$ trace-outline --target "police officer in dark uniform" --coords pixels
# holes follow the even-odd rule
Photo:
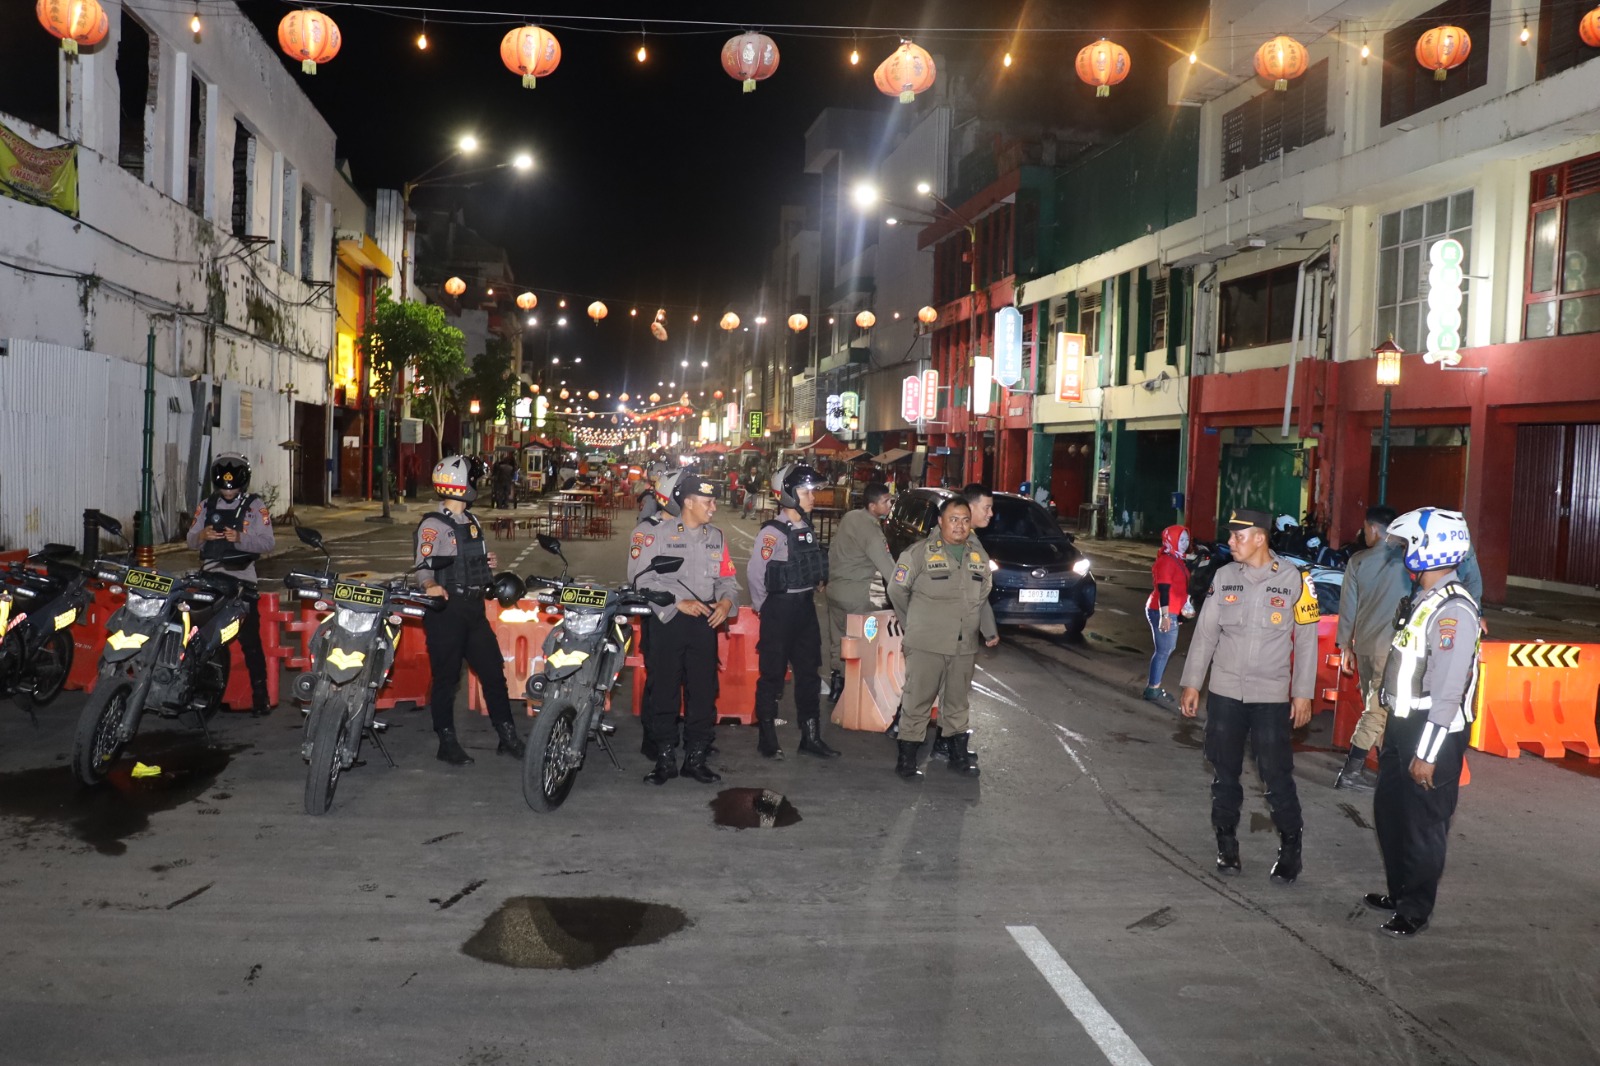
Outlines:
[[[186,539],[190,548],[199,551],[203,568],[227,574],[244,582],[243,596],[249,602],[249,612],[240,628],[239,641],[252,687],[252,716],[263,717],[272,712],[267,685],[267,667],[261,640],[254,559],[240,569],[228,569],[221,564],[225,557],[246,554],[253,557],[272,550],[275,540],[269,510],[259,496],[247,492],[252,472],[247,458],[237,453],[220,453],[213,462],[210,471],[213,493],[198,505]]]
[[[814,598],[815,587],[828,579],[828,558],[810,522],[814,488],[824,482],[810,466],[790,464],[772,478],[780,513],[759,528],[747,572],[752,604],[761,617],[758,647],[759,676],[755,697],[755,715],[758,726],[758,753],[767,758],[782,758],[776,731],[776,719],[786,668],[792,670],[802,752],[819,757],[835,757],[841,754],[822,741],[820,721],[820,681],[821,639]]]
[[[440,739],[437,759],[458,766],[474,762],[461,746],[454,730],[454,705],[463,659],[477,677],[489,709],[489,718],[499,738],[497,753],[523,758],[525,747],[512,718],[501,653],[485,611],[485,593],[494,580],[494,555],[487,551],[481,523],[466,507],[477,498],[476,484],[482,465],[461,454],[441,460],[433,469],[433,488],[442,502],[439,510],[423,517],[415,533],[416,563],[441,558],[454,559],[447,567],[417,572],[427,594],[447,599],[443,610],[429,612],[423,619],[432,676],[431,712],[434,729]]]

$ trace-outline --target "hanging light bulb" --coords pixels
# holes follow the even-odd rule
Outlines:
[[[1013,58],[1011,52],[1008,51],[1004,53],[1003,60],[1003,66],[1006,68],[1010,68],[1013,64]]]
[[[1520,43],[1524,45],[1528,44],[1531,36],[1531,32],[1525,20],[1518,36]]]
[[[202,30],[202,23],[197,7],[189,23],[189,27],[196,43],[200,41]]]
[[[1192,65],[1197,64],[1198,60],[1197,52],[1192,50],[1188,56],[1188,62]]]
[[[645,43],[645,35],[643,30],[641,30],[641,42],[636,54],[637,61],[642,64],[646,62],[648,55]]]
[[[419,33],[416,39],[416,47],[421,51],[426,51],[429,44],[427,35],[424,31]]]
[[[849,63],[853,66],[858,65],[860,58],[856,40],[853,35],[852,45],[852,49],[849,56]]]
[[[1364,66],[1370,57],[1370,46],[1364,41],[1360,50],[1360,58]]]

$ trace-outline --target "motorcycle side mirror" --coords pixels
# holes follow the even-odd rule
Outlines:
[[[683,557],[676,555],[659,555],[654,558],[643,568],[642,573],[651,573],[672,574],[679,570],[683,563]]]
[[[35,553],[35,557],[46,560],[61,560],[75,555],[77,550],[74,546],[53,542],[45,544]]]
[[[539,533],[537,536],[538,543],[541,548],[549,553],[562,557],[561,543],[558,539],[544,533]]]
[[[121,538],[123,534],[122,523],[113,517],[102,513],[97,513],[95,521],[98,528],[114,537]]]
[[[323,547],[322,537],[319,531],[309,527],[300,526],[296,528],[297,535],[301,542],[318,549]]]

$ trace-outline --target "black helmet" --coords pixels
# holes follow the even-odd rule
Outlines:
[[[799,509],[799,503],[796,493],[803,488],[814,488],[822,486],[824,482],[820,475],[808,464],[792,464],[780,470],[773,478],[773,487],[780,507]]]
[[[243,492],[248,489],[251,476],[251,469],[248,461],[242,454],[227,452],[218,455],[211,464],[210,475],[213,491],[236,490]]]
[[[491,596],[503,607],[509,608],[515,605],[527,593],[524,581],[514,573],[507,571],[495,576],[489,590]]]

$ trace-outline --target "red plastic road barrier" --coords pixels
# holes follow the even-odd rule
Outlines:
[[[1562,758],[1569,750],[1590,759],[1600,759],[1600,740],[1596,728],[1597,695],[1600,691],[1600,644],[1574,644],[1484,642],[1481,651],[1477,711],[1471,734],[1471,745],[1481,751],[1516,759],[1524,747],[1546,758]]]
[[[127,594],[120,592],[113,595],[109,586],[101,584],[93,589],[93,598],[82,613],[72,630],[74,645],[74,660],[65,686],[70,689],[92,692],[98,677],[99,658],[107,636],[107,624],[110,618],[125,602]]]
[[[290,654],[290,649],[282,646],[282,626],[294,616],[282,608],[279,594],[261,594],[258,601],[259,627],[264,656],[267,664],[267,693],[269,704],[276,707],[280,697],[282,664]],[[227,709],[238,711],[249,711],[253,705],[253,692],[243,654],[241,642],[237,639],[231,642],[229,682],[222,702]]]
[[[547,614],[535,599],[522,599],[514,608],[502,609],[495,600],[486,600],[485,609],[500,649],[508,692],[511,700],[524,700],[528,678],[543,668],[543,647],[546,636],[559,618],[558,614]],[[468,697],[469,708],[485,715],[488,710],[478,678],[469,671]]]
[[[282,627],[284,635],[281,641],[285,646],[287,654],[283,665],[292,672],[300,673],[310,669],[312,660],[311,649],[312,639],[321,622],[331,611],[316,611],[309,602],[301,601],[298,617],[291,614]]]
[[[403,702],[423,707],[430,702],[432,683],[431,669],[426,646],[426,637],[420,622],[408,621],[402,624],[393,667],[388,680],[379,692],[375,705],[380,709],[389,709]]]

